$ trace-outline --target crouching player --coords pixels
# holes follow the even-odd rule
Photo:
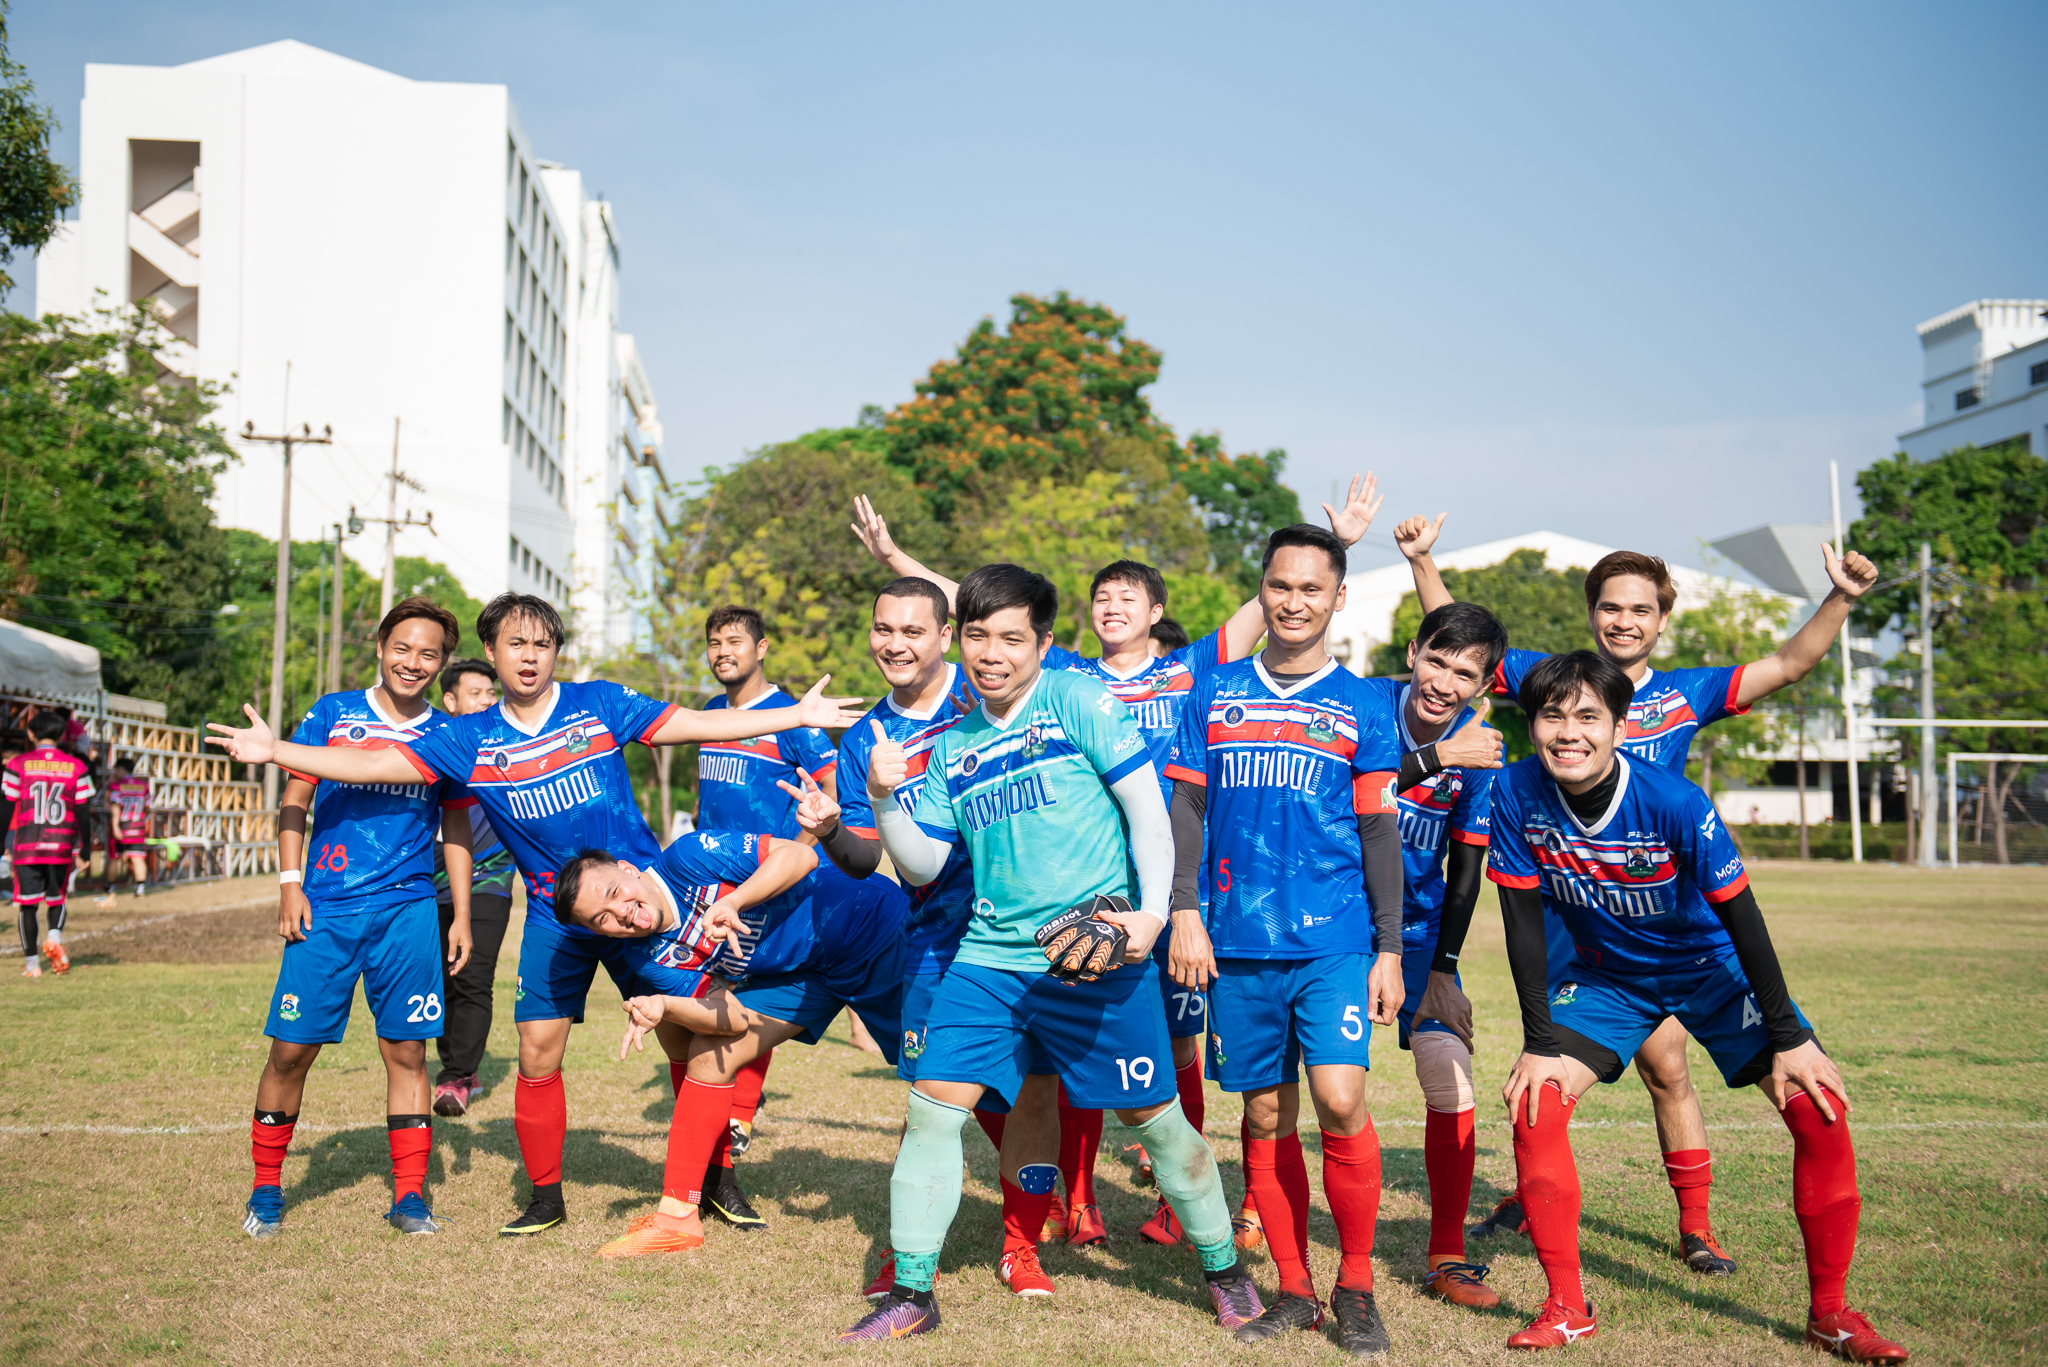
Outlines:
[[[1550,1293],[1533,1324],[1509,1337],[1510,1348],[1551,1349],[1596,1335],[1598,1325],[1581,1283],[1578,1240],[1581,1194],[1567,1130],[1576,1101],[1592,1083],[1618,1081],[1635,1052],[1669,1015],[1707,1049],[1730,1087],[1756,1085],[1776,1104],[1793,1136],[1793,1207],[1804,1238],[1811,1298],[1806,1343],[1858,1363],[1902,1363],[1909,1356],[1845,1303],[1845,1281],[1854,1250],[1860,1203],[1843,1080],[1789,994],[1742,861],[1707,795],[1675,773],[1620,753],[1633,688],[1627,675],[1610,659],[1583,651],[1547,658],[1530,669],[1519,690],[1536,754],[1508,768],[1495,787],[1489,878],[1499,884],[1509,958],[1520,1001],[1525,1043],[1504,1090],[1511,1113],[1521,1199]],[[1561,918],[1575,947],[1563,981],[1547,977],[1544,924],[1545,910]]]

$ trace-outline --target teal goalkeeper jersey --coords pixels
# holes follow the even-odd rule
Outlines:
[[[964,841],[972,864],[975,898],[973,915],[958,952],[959,961],[1010,971],[1043,971],[1048,963],[1032,937],[1054,915],[1098,893],[1137,899],[1124,816],[1109,786],[1151,762],[1144,736],[1129,709],[1092,676],[1048,669],[1003,722],[992,719],[981,705],[936,739],[914,820],[928,835],[949,845]]]

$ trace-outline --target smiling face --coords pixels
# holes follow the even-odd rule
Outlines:
[[[1461,710],[1486,689],[1490,674],[1485,647],[1475,647],[1457,652],[1431,647],[1420,647],[1412,640],[1408,648],[1408,663],[1414,675],[1408,701],[1410,730],[1418,734],[1438,734]]]
[[[496,671],[508,702],[517,705],[534,702],[544,695],[551,686],[560,643],[553,639],[545,625],[532,617],[517,614],[501,623],[496,640],[485,645],[486,656]]]
[[[1164,615],[1163,605],[1152,602],[1144,589],[1135,583],[1115,579],[1105,581],[1097,588],[1091,601],[1091,627],[1101,644],[1104,655],[1114,654],[1148,638],[1150,629]]]
[[[496,684],[482,674],[468,670],[457,679],[454,688],[443,692],[443,710],[453,715],[466,715],[484,711],[495,703],[497,696]]]
[[[642,938],[661,929],[668,913],[666,904],[647,877],[631,863],[620,861],[607,868],[589,868],[579,882],[575,905],[569,909],[575,923],[599,935],[614,938]]]
[[[1563,787],[1572,792],[1584,791],[1605,777],[1624,734],[1625,718],[1615,719],[1599,696],[1589,689],[1582,689],[1575,696],[1546,703],[1530,720],[1531,739],[1546,771]]]
[[[393,699],[409,702],[419,699],[440,668],[448,653],[445,632],[440,624],[428,618],[410,618],[398,623],[379,645],[377,651],[381,681],[386,691]]]
[[[1602,584],[1588,619],[1600,652],[1628,672],[1649,658],[1669,620],[1660,604],[1656,587],[1649,579],[1634,575],[1614,575]]]
[[[748,681],[760,672],[766,651],[765,640],[757,642],[745,625],[735,623],[709,633],[707,637],[706,658],[713,677],[722,685],[730,686]]]
[[[1040,674],[1040,661],[1051,640],[1050,632],[1042,638],[1032,630],[1029,607],[1021,605],[1000,610],[988,617],[963,624],[961,631],[962,661],[976,689],[982,694],[991,715],[1000,716],[1027,690]]]
[[[929,682],[936,672],[945,668],[944,654],[952,641],[952,625],[939,626],[931,603],[923,597],[882,595],[876,599],[869,637],[870,652],[885,680],[895,689],[917,689]]]
[[[1285,546],[1275,553],[1261,580],[1259,593],[1269,640],[1294,651],[1313,645],[1325,635],[1332,617],[1345,601],[1345,590],[1339,570],[1326,553],[1312,546]]]

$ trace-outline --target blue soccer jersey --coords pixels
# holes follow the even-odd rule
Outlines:
[[[970,701],[979,700],[958,666],[949,664],[944,696],[933,708],[920,714],[903,710],[885,695],[861,720],[843,734],[839,750],[841,823],[854,835],[878,840],[877,819],[866,787],[874,742],[872,721],[879,721],[888,738],[904,746],[909,776],[893,795],[901,811],[915,817],[935,741],[963,718],[952,697],[957,689]],[[972,915],[975,895],[971,862],[965,844],[955,845],[935,882],[906,889],[911,907],[906,924],[908,974],[941,973],[950,965]]]
[[[382,910],[433,896],[434,846],[439,823],[438,809],[472,806],[477,802],[454,777],[426,784],[347,784],[294,775],[317,786],[311,825],[306,840],[303,890],[308,900],[324,913]],[[450,727],[453,718],[433,709],[410,721],[390,720],[376,707],[370,689],[325,695],[316,701],[289,739],[295,744],[370,749],[411,746]]]
[[[1748,884],[1744,865],[1710,798],[1679,774],[1616,754],[1623,771],[1608,809],[1593,824],[1581,823],[1535,756],[1508,766],[1495,784],[1488,878],[1504,887],[1541,889],[1545,908],[1569,930],[1578,962],[1622,975],[1692,972],[1702,964],[1734,957],[1734,947],[1711,906],[1738,895]]]
[[[1454,767],[1442,770],[1397,795],[1399,827],[1404,865],[1403,948],[1433,948],[1436,942],[1445,892],[1445,864],[1450,840],[1485,848],[1490,839],[1493,770]],[[1377,694],[1393,709],[1402,756],[1421,748],[1407,729],[1406,712],[1411,684],[1382,677],[1363,680]],[[1449,736],[1464,726],[1472,714],[1469,706],[1455,717],[1441,734]]]
[[[1088,657],[1054,645],[1043,658],[1043,667],[1084,674],[1098,680],[1129,709],[1143,734],[1165,796],[1171,799],[1171,782],[1164,773],[1178,735],[1181,715],[1198,679],[1220,664],[1228,663],[1228,645],[1222,629],[1167,655],[1149,659],[1131,675],[1119,675],[1100,658]]]
[[[601,848],[644,867],[653,863],[661,850],[634,797],[622,746],[634,740],[648,741],[676,708],[605,680],[557,683],[543,722],[530,731],[510,719],[501,703],[421,735],[403,746],[420,772],[431,781],[446,775],[466,781],[526,880],[527,917],[573,937],[592,933],[556,923],[551,900],[554,873],[584,848]]]
[[[1206,848],[1210,893],[1207,924],[1217,957],[1299,959],[1376,951],[1371,905],[1364,886],[1358,815],[1397,811],[1394,787],[1400,763],[1396,717],[1385,696],[1331,661],[1309,678],[1281,687],[1257,657],[1213,669],[1198,683],[1184,712],[1169,775],[1207,788]]]
[[[1738,701],[1744,666],[1651,670],[1634,687],[1621,748],[1627,753],[1683,775],[1693,738],[1700,728],[1725,717],[1742,715],[1750,709]],[[1492,690],[1501,696],[1515,697],[1529,670],[1548,656],[1541,652],[1509,649],[1496,671]]]
[[[698,757],[699,805],[696,825],[701,829],[764,833],[792,839],[798,835],[794,800],[776,786],[779,779],[800,788],[799,769],[818,781],[835,769],[836,753],[824,732],[814,728],[800,728],[751,739],[702,743]],[[774,688],[742,706],[747,710],[792,707],[797,701],[781,688]],[[707,702],[705,711],[726,709],[729,701],[722,694]]]

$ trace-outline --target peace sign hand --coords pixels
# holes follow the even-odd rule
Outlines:
[[[795,816],[800,828],[817,840],[824,841],[836,832],[840,824],[841,806],[817,784],[810,774],[799,769],[798,774],[802,784],[801,789],[783,780],[777,780],[777,787],[797,800]]]

